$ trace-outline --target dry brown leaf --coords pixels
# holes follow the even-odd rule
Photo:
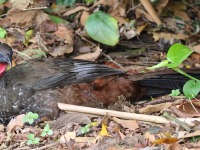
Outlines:
[[[165,39],[171,41],[169,42],[173,42],[174,39],[183,40],[184,40],[188,37],[187,36],[181,33],[175,34],[168,33],[164,32],[158,33],[153,32],[153,35],[154,41],[158,41],[160,39]]]
[[[68,54],[72,52],[73,50],[73,39],[74,37],[73,30],[68,29],[63,25],[59,25],[58,28],[59,29],[55,32],[54,32],[57,36],[59,38],[63,40],[65,44],[66,45],[56,47],[52,50],[54,51],[48,52],[53,56],[60,56],[65,54],[66,53]]]
[[[89,13],[87,11],[83,11],[82,16],[81,14],[80,22],[82,26],[84,26],[86,21],[89,16]]]
[[[64,16],[68,16],[75,13],[79,11],[86,10],[84,11],[89,11],[89,8],[83,6],[80,6],[73,8],[68,11],[62,15]]]
[[[200,130],[196,130],[198,131],[193,132],[181,137],[179,137],[180,139],[185,138],[193,137],[196,136],[200,136]]]
[[[22,9],[26,9],[29,5],[34,3],[34,0],[10,0],[10,4],[11,3],[13,8]]]
[[[4,126],[1,124],[0,125],[0,131],[3,131],[4,130]]]
[[[97,140],[95,137],[76,137],[75,140],[75,142],[80,143],[91,143],[95,144]]]
[[[183,103],[179,106],[179,110],[184,112],[185,113],[186,113],[192,116],[200,116],[200,107],[196,106],[195,106],[193,107],[191,103],[193,101],[190,102],[188,101]],[[195,109],[193,108],[195,107]],[[197,113],[196,111],[197,109]]]
[[[49,15],[48,15],[41,10],[39,10],[36,15],[36,22],[38,26],[42,24],[41,23],[47,20],[51,20],[50,19]]]
[[[151,0],[140,0],[140,1],[148,13],[154,21],[155,22],[159,25],[161,24],[161,21],[158,15],[157,14],[157,13],[154,9],[150,1]]]
[[[19,128],[23,127],[24,123],[23,124],[22,118],[26,115],[22,114],[17,116],[15,117],[17,118],[12,119],[7,126],[7,131],[10,132],[14,131],[16,127],[21,127]]]
[[[156,3],[156,7],[155,5],[157,12],[158,10],[158,14],[162,14],[161,13],[165,8],[167,5],[169,1],[170,0],[161,0],[163,1],[159,1]]]
[[[74,123],[85,124],[90,124],[91,122],[91,121],[87,115],[79,113],[68,113],[70,114],[65,114],[58,118],[54,124],[54,128],[53,126],[54,129],[58,129],[69,123],[76,122]]]
[[[146,139],[150,142],[154,142],[155,140],[155,136],[150,133],[151,132],[146,132],[144,135],[145,139]]]
[[[125,120],[119,119],[115,117],[112,118],[112,119],[123,126],[125,128],[132,129],[130,130],[134,130],[138,128],[139,128],[139,126],[137,122],[138,121],[132,120]]]
[[[150,114],[154,112],[158,112],[164,109],[168,108],[174,104],[170,102],[166,102],[168,103],[163,103],[155,105],[147,105],[146,107],[139,109],[139,112],[143,114],[145,113],[146,114]]]
[[[194,50],[196,53],[200,54],[200,44],[196,45],[191,47],[193,51]]]
[[[27,26],[27,25],[31,26],[32,24],[32,22],[37,13],[38,10],[31,10],[25,11],[14,8],[13,8],[9,10],[7,14],[7,18],[9,18],[10,19],[12,24],[16,24],[20,26]]]
[[[175,16],[182,19],[182,20],[186,21],[190,21],[190,17],[188,15],[185,11],[177,10],[174,11],[174,16]]]
[[[67,132],[63,135],[60,137],[59,142],[64,144],[70,141],[70,139],[75,139],[76,137],[76,132],[75,131],[73,132]]]
[[[147,19],[152,22],[154,22],[154,21],[150,15],[143,10],[138,8],[137,8],[135,12],[136,18],[141,18],[143,16]]]
[[[90,61],[95,61],[100,55],[102,51],[102,48],[101,50],[98,46],[97,48],[94,52],[90,53],[83,54],[78,56],[74,57],[74,59],[78,59]]]

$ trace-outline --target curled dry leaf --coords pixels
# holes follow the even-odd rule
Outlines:
[[[90,53],[83,54],[76,57],[74,57],[74,59],[78,59],[90,61],[95,61],[100,55],[102,51],[102,48],[101,50],[98,46],[97,48],[94,52]]]
[[[11,120],[7,126],[7,131],[10,132],[14,131],[16,127],[21,127],[19,128],[23,127],[24,123],[23,124],[22,118],[26,115],[22,114],[20,115],[19,115],[15,118]]]
[[[82,26],[84,26],[86,21],[89,16],[89,13],[87,11],[83,11],[82,16],[81,14],[80,22]]]
[[[53,128],[55,129],[53,130],[58,129],[64,126],[65,125],[69,124],[67,123],[73,123],[71,122],[82,124],[90,124],[91,122],[90,118],[86,115],[85,114],[75,113],[68,113],[70,114],[65,114],[58,118],[55,123]]]

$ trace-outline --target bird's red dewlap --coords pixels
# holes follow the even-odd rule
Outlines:
[[[2,76],[5,71],[7,67],[7,63],[0,63],[0,76]]]

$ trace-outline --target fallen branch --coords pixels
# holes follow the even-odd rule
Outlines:
[[[143,114],[139,114],[123,112],[110,110],[101,109],[88,107],[73,105],[68,104],[58,103],[58,106],[61,110],[74,112],[78,112],[92,114],[101,115],[103,116],[107,114],[108,115],[114,117],[118,117],[124,119],[132,119],[140,121],[144,121],[149,122],[165,124],[163,123],[169,123],[170,121],[163,117],[159,116],[147,115]],[[187,123],[191,126],[195,125],[191,122],[196,121],[200,121],[200,118],[176,118],[179,120],[183,122]]]
[[[163,117],[159,116],[148,115],[140,114],[130,113],[117,111],[109,110],[94,108],[87,107],[81,106],[72,105],[68,104],[58,103],[58,107],[62,110],[67,111],[79,112],[86,113],[90,114],[103,115],[103,116],[107,114],[108,115],[113,117],[117,117],[125,119],[131,119],[143,121],[158,123],[167,123],[171,121],[169,121]]]

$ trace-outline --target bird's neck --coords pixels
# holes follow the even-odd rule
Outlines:
[[[3,75],[6,70],[8,64],[6,63],[0,63],[0,77]]]

